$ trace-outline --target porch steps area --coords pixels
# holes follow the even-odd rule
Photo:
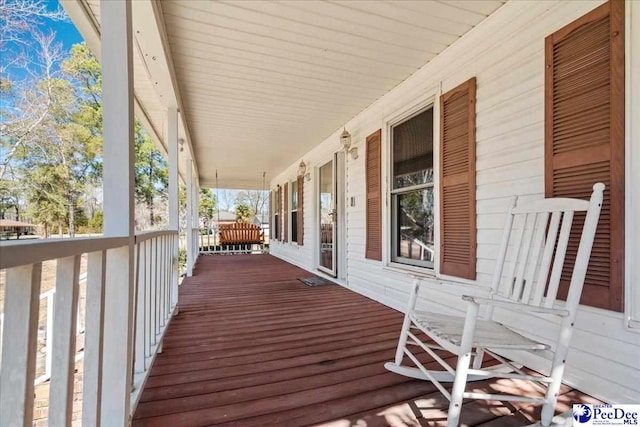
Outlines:
[[[186,278],[180,288],[179,313],[172,321],[166,334],[162,353],[157,356],[134,416],[133,426],[298,426],[319,425],[335,427],[360,426],[428,426],[445,425],[447,401],[430,383],[399,376],[385,370],[383,364],[393,359],[403,316],[396,311],[340,286],[307,287],[297,279],[312,274],[269,255],[212,255],[199,258],[193,277]],[[539,420],[539,407],[523,404],[472,401],[464,404],[461,423],[466,426],[527,426]],[[501,393],[531,387],[525,383],[509,380],[473,382],[475,389]],[[557,409],[559,413],[569,410],[574,402],[597,403],[595,400],[565,385]]]

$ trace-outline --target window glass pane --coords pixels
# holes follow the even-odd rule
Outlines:
[[[298,225],[297,220],[297,212],[292,212],[291,215],[291,240],[292,242],[296,242],[298,241],[297,236],[297,229]]]
[[[297,210],[298,200],[298,193],[297,182],[292,182],[291,185],[291,209],[293,210]]]
[[[433,187],[423,189],[395,195],[397,208],[395,220],[397,240],[396,257],[405,258],[423,262],[427,265],[434,262],[434,216]]]
[[[393,185],[394,189],[424,184],[433,182],[433,108],[430,108],[403,123],[393,127]]]

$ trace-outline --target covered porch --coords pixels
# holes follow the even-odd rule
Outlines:
[[[401,313],[338,285],[308,286],[297,280],[313,274],[269,255],[200,256],[193,275],[184,281],[179,292],[179,314],[174,317],[165,335],[162,353],[156,357],[133,418],[133,426],[179,426],[217,425],[260,426],[280,425],[295,426],[319,425],[332,426],[426,426],[445,425],[448,403],[430,382],[414,380],[391,373],[384,368],[383,363],[393,359],[403,317]],[[540,407],[535,405],[472,401],[465,404],[461,424],[467,426],[523,426],[534,424],[539,418]],[[474,389],[495,393],[507,393],[531,388],[530,384],[515,380],[493,379],[475,383]],[[573,403],[598,403],[593,399],[565,385],[557,407],[558,413],[570,410]]]
[[[51,334],[49,426],[72,426],[77,411],[87,426],[168,425],[305,426],[446,425],[448,401],[430,384],[387,372],[383,363],[393,359],[412,274],[442,288],[419,301],[426,307],[459,314],[462,294],[482,295],[491,281],[506,208],[514,194],[531,201],[545,197],[555,172],[547,166],[551,145],[545,143],[546,104],[545,61],[546,38],[597,9],[619,25],[616,62],[621,69],[603,77],[618,89],[597,111],[616,112],[614,119],[598,117],[601,150],[621,162],[581,175],[568,175],[567,187],[602,180],[617,193],[615,233],[603,233],[602,274],[591,285],[593,296],[580,307],[565,380],[609,403],[636,403],[640,381],[640,266],[639,186],[638,120],[640,86],[637,81],[640,4],[628,1],[524,2],[517,1],[387,2],[225,2],[62,0],[63,5],[103,66],[103,131],[104,234],[96,238],[3,243],[0,247],[0,270],[7,270],[0,384],[0,425],[32,425],[35,371],[43,262],[56,261],[56,289]],[[271,255],[201,255],[198,196],[200,187],[259,189],[270,189]],[[168,229],[135,233],[133,128],[137,118],[169,161]],[[445,98],[451,93],[464,100],[460,157],[452,166],[468,177],[459,199],[445,200]],[[477,401],[465,403],[460,425],[525,426],[540,420],[538,406]],[[86,286],[87,313],[84,344],[82,404],[74,401],[77,307],[81,286]],[[527,324],[542,340],[553,336],[556,326],[537,316],[508,318],[515,325]],[[474,382],[476,388],[503,393],[523,391],[524,385],[510,379]],[[573,403],[598,401],[563,385],[556,412],[568,411]],[[410,234],[401,200],[412,200],[420,219],[420,236],[428,245]],[[297,280],[321,268],[339,284],[309,288]],[[180,283],[179,248],[182,235],[186,241],[186,278]],[[517,360],[529,368],[543,370],[540,358]],[[579,131],[592,120],[576,114]],[[609,40],[608,32],[596,27],[598,39]],[[185,203],[178,198],[181,181],[186,187]],[[405,128],[406,148],[393,145],[401,139]],[[446,230],[447,213],[452,212],[453,226]],[[452,252],[455,269],[443,262]],[[413,186],[409,181],[413,173],[423,181]],[[587,69],[586,77],[601,76]]]

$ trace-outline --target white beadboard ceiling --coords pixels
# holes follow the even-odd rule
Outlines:
[[[267,173],[267,182],[391,89],[407,78],[502,5],[502,0],[429,1],[425,0],[343,0],[331,1],[309,0],[272,1],[254,0],[208,1],[202,0],[164,0],[158,3],[164,25],[183,110],[198,166],[200,183],[203,187],[216,185],[216,170],[221,188],[262,188],[262,171]],[[136,94],[159,131],[163,126],[157,101],[149,94],[154,88],[137,60],[135,82]],[[137,19],[151,19],[134,14],[134,27]],[[95,0],[89,0],[95,13]]]

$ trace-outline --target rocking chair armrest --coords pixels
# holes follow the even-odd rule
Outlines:
[[[557,316],[565,317],[569,315],[569,311],[562,309],[558,309],[536,306],[522,303],[518,303],[487,298],[464,295],[462,297],[463,301],[476,303],[482,305],[492,305],[496,307],[500,307],[510,309],[516,311],[523,311],[535,313],[550,314],[559,315]]]

